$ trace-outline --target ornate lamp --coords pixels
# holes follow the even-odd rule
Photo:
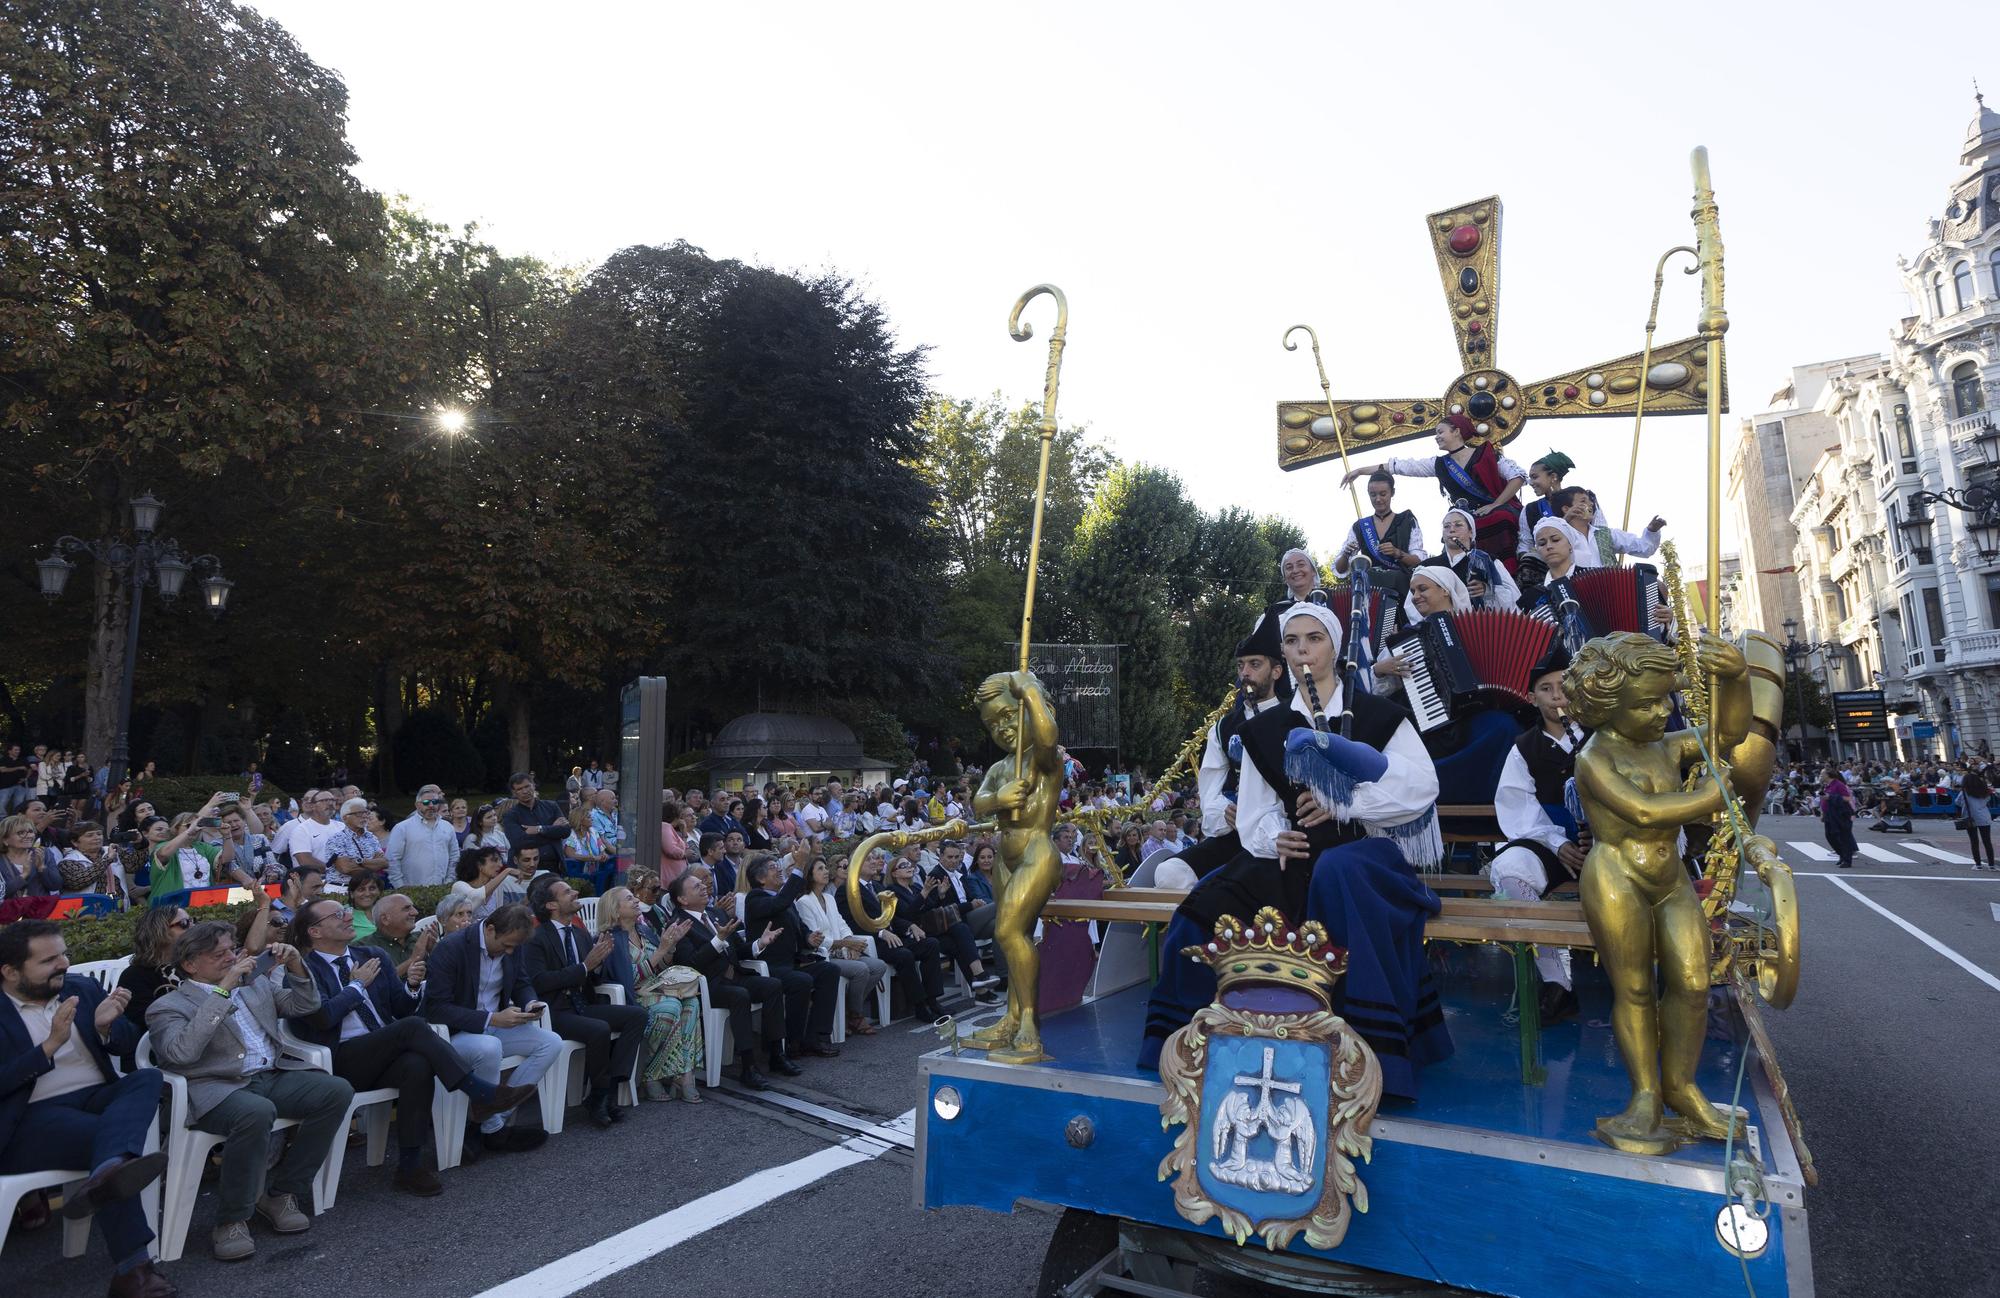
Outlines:
[[[163,602],[174,603],[179,596],[190,567],[187,563],[174,555],[168,554],[158,559],[155,564],[159,592]]]
[[[212,615],[219,618],[226,609],[230,593],[234,583],[223,577],[221,571],[217,570],[202,582],[204,602]]]
[[[1898,524],[1911,548],[1918,550],[1930,550],[1933,537],[1933,523],[1928,513],[1915,513]]]
[[[1989,422],[1981,434],[1972,440],[1980,455],[1982,463],[1988,468],[2000,468],[2000,428]]]
[[[52,553],[37,564],[41,591],[44,598],[52,602],[60,598],[64,591],[68,578],[75,565],[62,557],[59,553]]]
[[[156,530],[164,503],[156,498],[149,491],[129,502],[134,530],[141,538],[149,536]]]

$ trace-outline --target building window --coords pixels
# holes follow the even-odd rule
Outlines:
[[[1908,628],[1905,638],[1905,648],[1913,651],[1921,647],[1915,642],[1919,640],[1918,625],[1915,620],[1913,596],[1907,593],[1901,599],[1904,626]]]
[[[1959,418],[1984,410],[1984,396],[1977,365],[1970,360],[1955,367],[1951,373],[1953,400]]]
[[[1898,455],[1906,461],[1913,461],[1916,455],[1913,442],[1913,432],[1907,406],[1898,402],[1893,408],[1893,417],[1898,443]],[[1903,467],[1906,472],[1913,470],[1913,466],[1907,464]]]
[[[1891,554],[1898,557],[1902,555],[1905,548],[1900,527],[1899,506],[1892,502],[1887,506],[1888,526],[1887,530]]]
[[[1872,425],[1879,455],[1885,464],[1888,459],[1888,449],[1882,420],[1879,411],[1872,413]]]
[[[1992,291],[1996,297],[2000,297],[2000,247],[1996,247],[1989,257],[1989,280]]]
[[[1942,273],[1935,273],[1932,278],[1932,297],[1934,308],[1934,316],[1940,318],[1947,314],[1945,294],[1945,282]]]
[[[1927,631],[1930,643],[1934,647],[1942,647],[1946,640],[1945,622],[1938,587],[1926,587],[1921,591]]]
[[[1988,600],[1989,624],[1992,629],[2000,630],[2000,574],[1988,574],[1985,578],[1985,587]]]
[[[1968,260],[1961,260],[1952,267],[1953,286],[1957,310],[1963,310],[1970,306],[1975,298],[1971,268]]]

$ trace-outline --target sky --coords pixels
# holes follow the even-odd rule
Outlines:
[[[1909,310],[1895,259],[1918,251],[1957,168],[1976,77],[2000,94],[2000,8],[1951,0],[1927,6],[1919,31],[1879,3],[1495,4],[724,4],[406,0],[259,0],[317,60],[344,75],[359,178],[455,225],[474,220],[501,249],[587,267],[623,246],[686,239],[712,254],[792,270],[838,269],[883,304],[902,343],[927,345],[934,388],[950,396],[1039,398],[1051,306],[1032,305],[1033,344],[1011,342],[1005,319],[1019,292],[1047,280],[1067,292],[1071,318],[1058,409],[1129,458],[1175,470],[1204,509],[1234,504],[1295,519],[1326,556],[1355,516],[1333,465],[1278,471],[1274,404],[1319,395],[1310,355],[1279,346],[1288,325],[1317,328],[1337,397],[1441,395],[1460,372],[1423,221],[1427,213],[1497,192],[1504,204],[1499,366],[1525,381],[1639,350],[1658,254],[1692,239],[1690,149],[1708,146],[1727,257],[1728,363],[1735,420],[1765,407],[1794,364],[1886,350],[1890,327]],[[1692,577],[1704,554],[1704,421],[1687,416],[1646,420],[1632,522],[1663,514]],[[1523,463],[1559,447],[1618,522],[1632,440],[1629,418],[1530,422],[1507,450]],[[1670,275],[1658,341],[1694,334],[1699,279]],[[1405,482],[1398,495],[1434,537],[1443,502],[1430,483]]]

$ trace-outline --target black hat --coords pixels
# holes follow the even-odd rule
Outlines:
[[[1255,655],[1264,657],[1275,663],[1283,661],[1283,653],[1278,632],[1278,618],[1267,611],[1259,620],[1250,633],[1237,644],[1234,656],[1238,658]]]
[[[1528,680],[1530,691],[1540,679],[1549,674],[1563,672],[1571,665],[1572,659],[1560,635],[1552,638],[1548,649],[1543,656],[1530,670]]]

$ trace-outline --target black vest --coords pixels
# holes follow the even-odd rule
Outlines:
[[[1518,737],[1513,746],[1523,759],[1533,782],[1537,801],[1548,805],[1563,805],[1565,784],[1574,774],[1576,751],[1565,752],[1546,732],[1539,721]],[[1576,746],[1579,751],[1583,741],[1579,739]]]
[[[1304,787],[1293,782],[1285,772],[1285,742],[1293,729],[1309,726],[1308,720],[1289,706],[1272,707],[1244,724],[1240,729],[1245,755],[1283,802],[1289,817],[1297,824],[1296,806]],[[1364,691],[1353,698],[1354,721],[1351,739],[1383,752],[1409,714],[1395,704]],[[1343,823],[1333,819],[1305,831],[1314,854],[1363,837],[1366,832],[1358,818]],[[1338,727],[1339,717],[1328,717]]]

